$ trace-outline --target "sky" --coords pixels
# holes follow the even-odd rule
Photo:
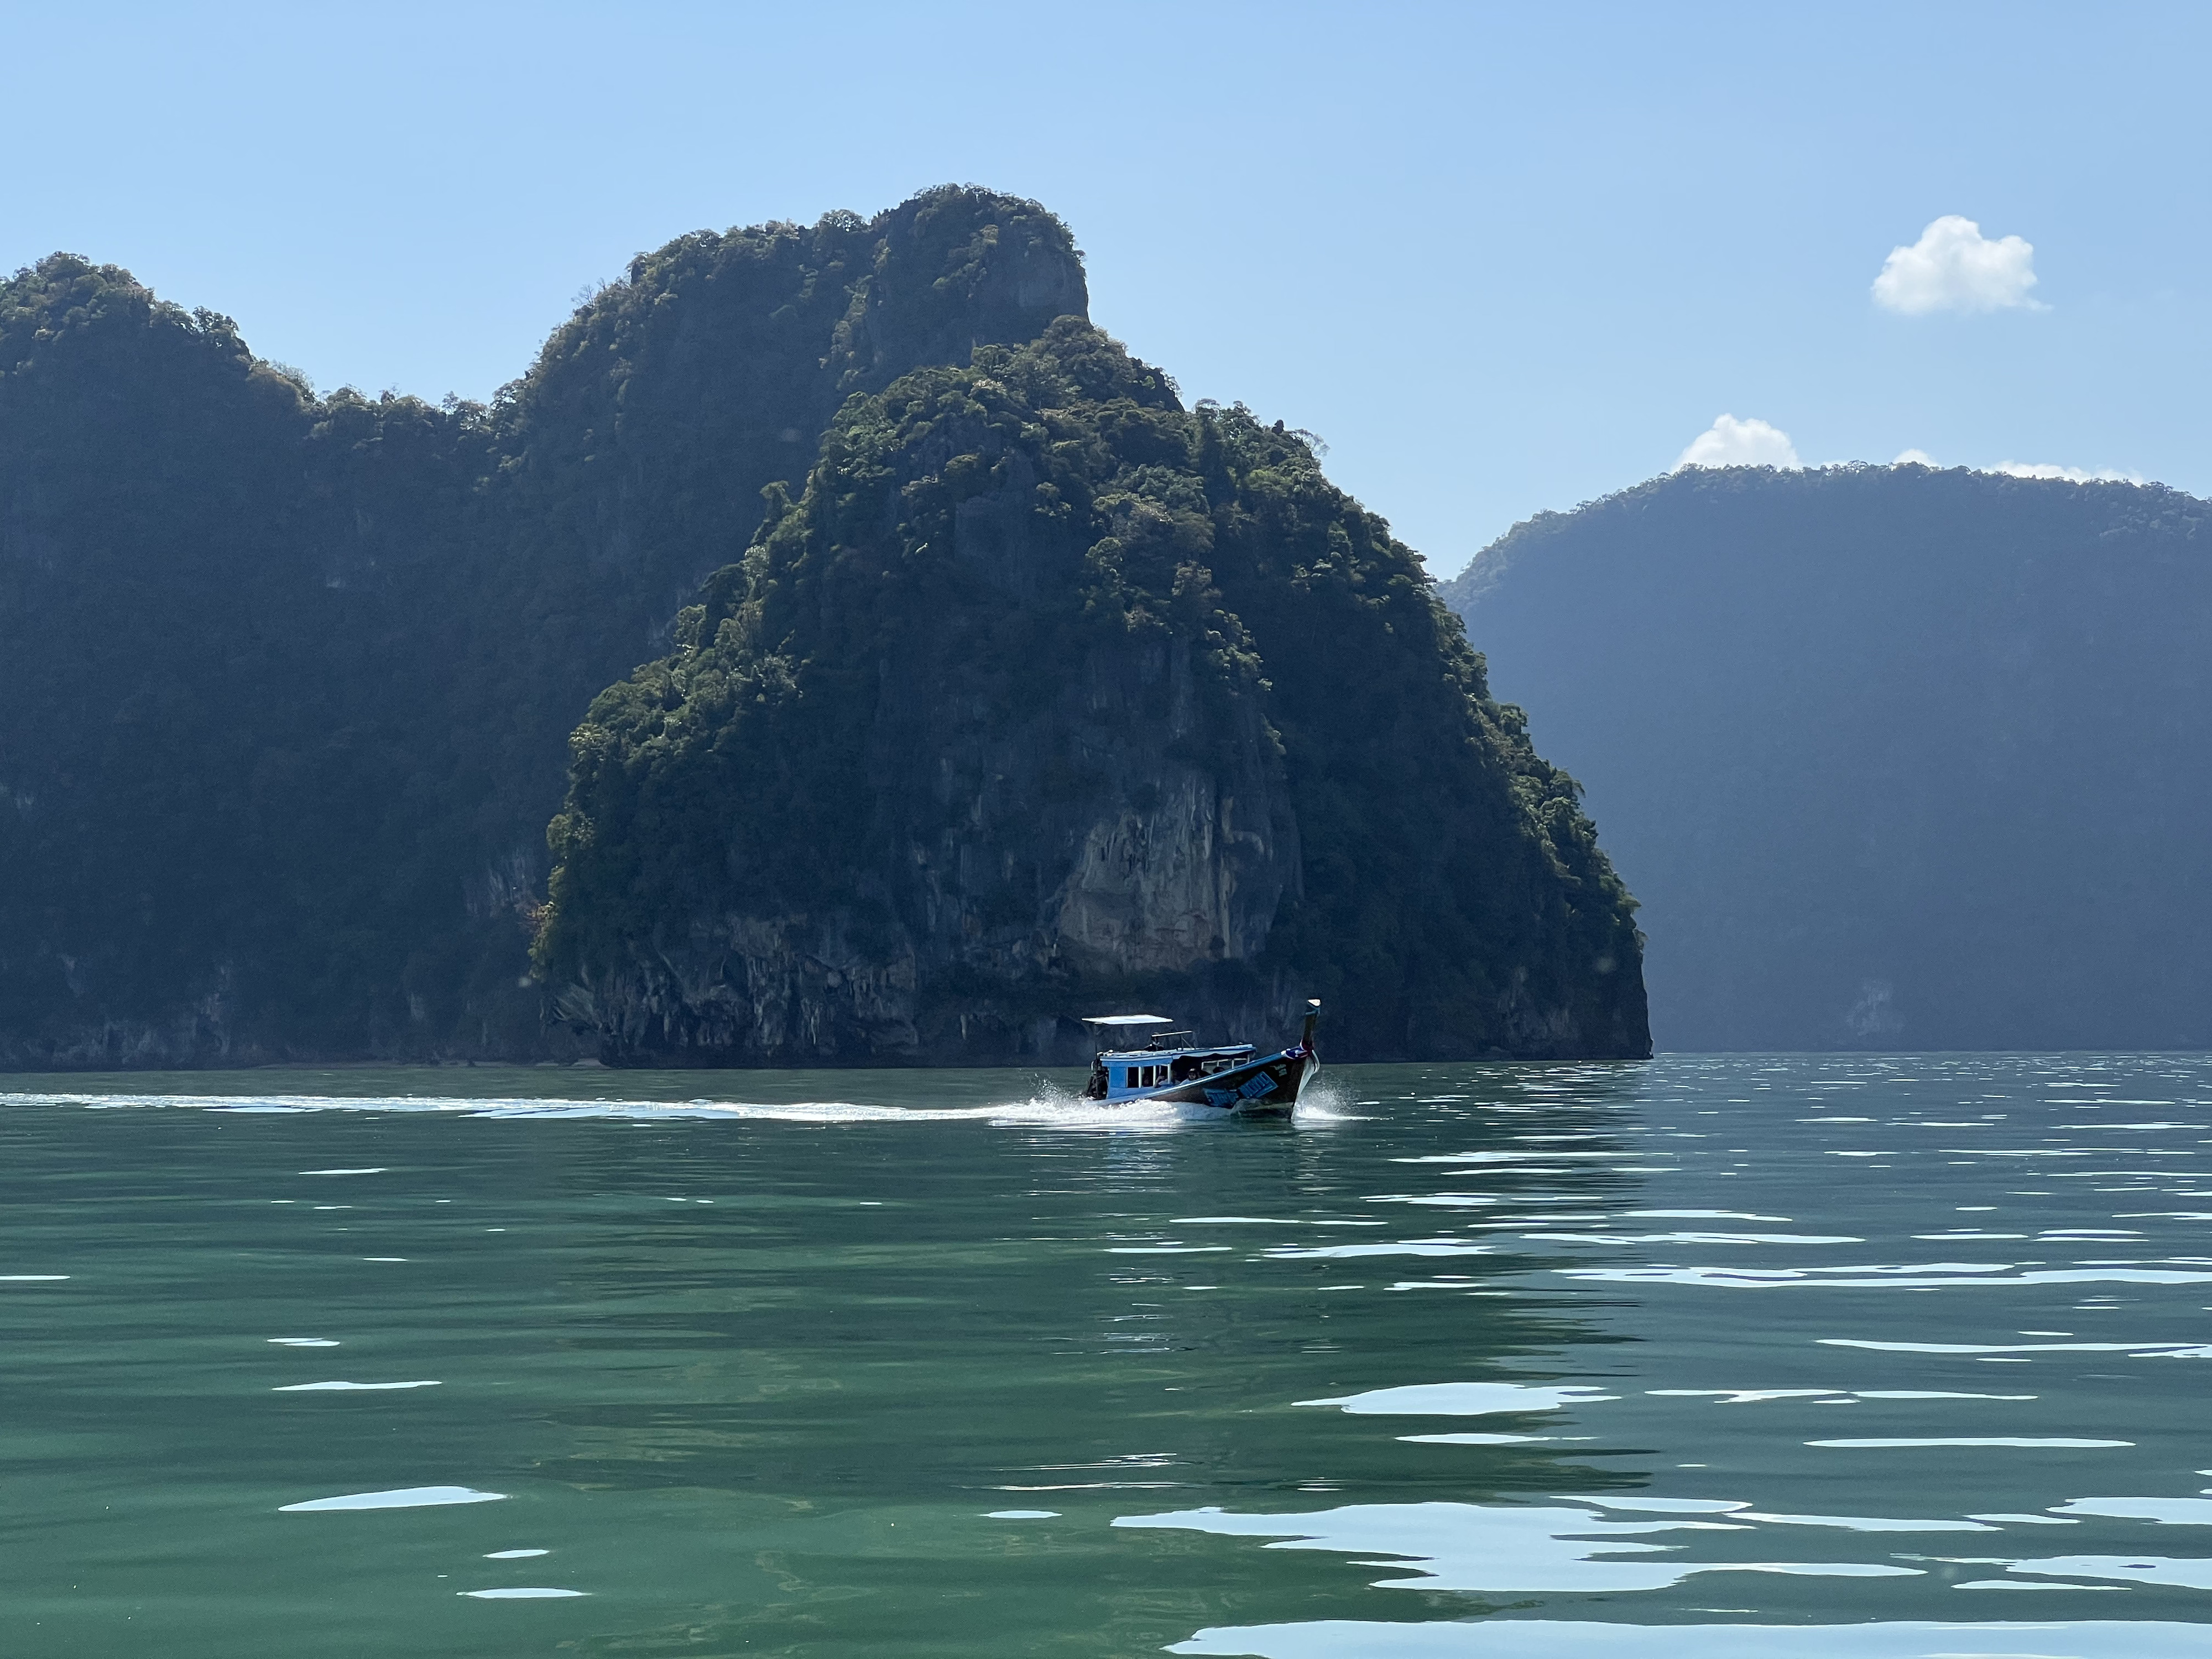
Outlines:
[[[63,250],[127,266],[166,298],[233,316],[253,349],[334,386],[482,398],[520,373],[588,284],[617,276],[631,255],[694,229],[881,210],[932,184],[969,181],[1041,200],[1068,222],[1086,256],[1094,319],[1182,386],[1321,434],[1330,472],[1447,576],[1520,519],[1584,501],[1690,461],[2008,465],[2124,475],[2212,495],[2211,100],[2203,92],[2212,9],[2200,6],[1244,4],[562,5],[52,7],[0,3],[10,69],[1,110],[0,270]]]

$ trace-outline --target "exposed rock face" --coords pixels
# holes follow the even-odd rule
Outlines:
[[[1183,412],[1164,379],[1073,318],[1025,351],[979,351],[970,368],[918,373],[841,414],[805,494],[678,623],[678,652],[605,694],[575,737],[574,787],[551,838],[560,863],[538,957],[565,1016],[621,1062],[728,1063],[1066,1060],[1084,1054],[1075,1016],[1134,998],[1213,1030],[1281,1030],[1305,994],[1340,991],[1330,1040],[1343,1055],[1643,1053],[1641,991],[1629,907],[1572,806],[1572,786],[1542,765],[1481,690],[1480,669],[1403,548],[1322,480],[1304,446],[1241,413]]]
[[[1176,747],[1204,736],[1191,651],[1182,642],[1116,658],[1110,645],[1071,664],[1058,696],[994,731],[988,708],[932,708],[927,687],[960,667],[926,647],[884,665],[865,744],[876,866],[832,906],[686,914],[680,944],[659,927],[623,972],[583,971],[562,998],[563,1012],[605,1039],[610,1058],[769,1065],[908,1060],[944,1054],[974,1059],[1075,1057],[1081,1042],[1064,994],[1088,984],[1102,995],[1202,975],[1216,963],[1249,964],[1262,953],[1282,899],[1298,886],[1298,843],[1271,732],[1245,710],[1219,771],[1175,757]],[[1284,1018],[1285,1008],[1220,1007],[1216,1018]]]
[[[1238,828],[1238,798],[1224,792],[1218,780],[1182,768],[1179,775],[1150,787],[1160,803],[1148,812],[1127,806],[1092,823],[1076,854],[1073,870],[1054,895],[1047,931],[1060,955],[1085,971],[1186,971],[1208,960],[1253,958],[1264,945],[1283,890],[1297,872],[1270,826],[1259,830]],[[1247,805],[1267,804],[1259,793]]]

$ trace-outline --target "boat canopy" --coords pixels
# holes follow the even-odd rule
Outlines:
[[[1094,1029],[1103,1053],[1160,1052],[1184,1052],[1191,1049],[1194,1034],[1187,1029],[1176,1029],[1175,1020],[1158,1015],[1121,1015],[1088,1018],[1082,1023]]]

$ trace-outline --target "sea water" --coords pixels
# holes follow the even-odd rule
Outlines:
[[[0,1080],[0,1651],[10,1656],[1187,1655],[1469,1658],[2212,1655],[2212,1068],[2193,1056],[1667,1058],[1643,1065],[1340,1067],[1291,1121],[1221,1121],[1074,1100],[1075,1079],[1000,1072],[773,1074],[455,1071]]]

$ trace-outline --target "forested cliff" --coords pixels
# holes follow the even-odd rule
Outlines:
[[[1516,528],[1446,591],[1486,645],[1498,693],[1528,706],[1535,738],[1583,783],[1608,848],[1644,905],[1655,1038],[1675,1049],[2199,1048],[2212,1044],[2212,504],[2160,487],[2032,479],[1910,465],[1796,471],[1689,470]]]
[[[532,370],[488,406],[311,392],[301,375],[256,358],[226,318],[168,307],[119,270],[58,255],[0,287],[0,1066],[235,1064],[283,1059],[526,1058],[681,1048],[688,1058],[752,1059],[775,1046],[722,1045],[636,1010],[673,1007],[665,982],[623,980],[645,938],[697,919],[633,909],[579,873],[542,951],[555,979],[533,978],[528,949],[546,890],[546,825],[561,806],[571,732],[602,689],[619,705],[640,662],[665,675],[768,602],[746,584],[819,519],[821,480],[889,406],[872,402],[917,369],[968,374],[972,353],[1026,346],[1087,309],[1080,259],[1063,225],[1031,202],[945,188],[877,216],[690,235],[640,259],[554,333]],[[1501,736],[1519,814],[1478,832],[1509,870],[1532,848],[1540,865],[1498,942],[1468,941],[1459,982],[1492,1012],[1437,1024],[1408,1053],[1467,1042],[1629,1053],[1641,1042],[1640,987],[1626,904],[1559,778]],[[1190,669],[1189,694],[1235,711],[1227,836],[1264,841],[1220,905],[1224,958],[1285,973],[1298,909],[1264,896],[1318,891],[1281,720],[1254,683]],[[1089,668],[1129,705],[939,708],[929,680],[907,685],[910,743],[953,745],[923,760],[974,769],[1018,759],[999,807],[1007,823],[1038,819],[1085,718],[1133,754],[1155,732],[1136,641],[1097,649]],[[1065,911],[1067,939],[1114,940],[1083,960],[1141,975],[1166,959],[1126,939],[1195,931],[1120,900]],[[1052,1014],[987,951],[932,990],[995,1007],[976,1053],[1011,1054],[1005,1033]],[[968,1052],[919,1015],[913,1025],[776,1053],[915,1059]],[[1486,708],[1465,647],[1440,634],[1399,672],[1459,676],[1469,742]],[[769,921],[830,915],[858,876],[823,852],[819,896],[785,883]],[[578,750],[578,796],[560,822],[571,854],[592,813],[596,733],[623,729],[596,713]],[[697,829],[672,822],[629,842],[665,875]],[[921,581],[910,597],[960,629],[1027,625],[951,604]],[[764,722],[759,758],[804,775],[822,758],[787,748]],[[888,441],[877,465],[964,490]],[[1400,1006],[1389,993],[1373,1018],[1415,1034],[1436,1012]],[[1604,976],[1573,954],[1596,934],[1622,940]],[[675,904],[696,873],[630,896],[635,904]],[[837,673],[890,673],[887,656],[841,662]],[[757,781],[738,793],[702,812],[751,811]],[[781,805],[791,830],[817,832],[799,800]],[[793,504],[763,527],[763,488]],[[964,869],[1006,851],[969,840]],[[963,574],[965,598],[1004,592]],[[864,905],[836,925],[865,933]]]
[[[121,270],[58,255],[0,289],[0,1065],[229,1063],[308,1055],[492,1055],[562,1051],[528,975],[527,935],[544,874],[544,827],[562,798],[568,735],[595,693],[665,645],[667,623],[702,578],[739,553],[760,520],[763,486],[805,474],[821,428],[845,396],[988,341],[1024,341],[1085,301],[1080,262],[1063,227],[1031,203],[948,189],[879,216],[688,236],[643,258],[553,333],[533,369],[489,408],[341,392],[321,399],[249,350],[227,318],[166,306]]]
[[[1164,378],[1073,317],[1025,349],[978,349],[970,367],[920,371],[839,415],[803,495],[679,621],[679,650],[600,697],[576,738],[575,787],[552,836],[559,866],[540,957],[567,1015],[628,1056],[787,1062],[915,1054],[1071,1059],[1083,1052],[1072,1014],[1135,997],[1218,1030],[1283,1028],[1306,994],[1328,999],[1334,1042],[1370,1058],[1639,1054],[1646,1039],[1630,909],[1563,777],[1535,757],[1407,550],[1323,478],[1306,443],[1238,410],[1184,411]]]

